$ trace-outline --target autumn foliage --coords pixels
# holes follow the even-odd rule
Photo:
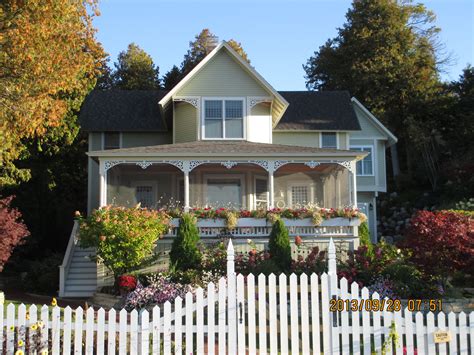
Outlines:
[[[3,271],[4,266],[12,254],[15,247],[23,243],[24,239],[30,234],[26,226],[21,219],[21,213],[16,209],[10,206],[13,196],[8,196],[10,197],[0,199],[0,271]]]
[[[474,220],[471,216],[449,211],[429,212],[431,211],[419,211],[412,219],[403,242],[403,246],[411,250],[411,260],[420,267],[423,272],[438,278],[446,279],[453,271],[466,269],[471,266],[474,259]]]

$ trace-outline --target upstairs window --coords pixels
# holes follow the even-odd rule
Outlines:
[[[113,149],[117,149],[121,148],[121,140],[120,133],[118,132],[104,132],[103,135],[103,149],[106,150]]]
[[[371,146],[355,146],[350,148],[351,150],[356,151],[360,151],[369,153],[364,159],[357,162],[356,169],[357,171],[357,175],[362,176],[372,176],[374,175],[373,170],[374,170],[373,163],[373,147]]]
[[[333,149],[337,149],[337,137],[335,132],[322,132],[321,135],[321,147],[324,148]]]
[[[204,100],[204,139],[243,139],[243,100]]]

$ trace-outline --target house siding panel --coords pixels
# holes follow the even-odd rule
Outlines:
[[[186,103],[175,103],[174,106],[174,143],[180,143],[196,141],[198,138],[198,134],[197,109],[190,104]]]
[[[366,115],[357,105],[353,104],[354,109],[358,118],[361,129],[360,131],[351,132],[351,138],[364,138],[371,137],[369,138],[388,139],[380,131],[366,116]]]
[[[99,206],[99,165],[96,161],[89,157],[88,160],[88,213]],[[95,132],[93,133],[89,133],[89,150],[102,150],[102,134]]]
[[[221,51],[188,82],[182,89],[177,92],[176,96],[236,96],[240,97],[245,96],[267,96],[272,95],[255,80],[233,59],[225,51]]]
[[[272,119],[271,117],[270,106],[267,104],[258,104],[251,109],[251,112],[248,118],[247,129],[247,136],[249,141],[263,143],[272,143],[271,130]]]
[[[273,132],[273,144],[293,145],[314,147],[319,148],[319,132]]]

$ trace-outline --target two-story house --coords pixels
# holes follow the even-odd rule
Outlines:
[[[372,238],[376,240],[376,200],[378,193],[386,191],[386,172],[385,149],[396,142],[396,138],[358,101],[346,92],[277,91],[226,43],[222,42],[181,81],[171,91],[93,91],[86,99],[81,110],[80,121],[83,130],[89,132],[88,195],[88,211],[109,204],[131,206],[139,203],[146,207],[180,206],[186,209],[198,206],[226,207],[245,209],[299,208],[314,205],[329,208],[358,206],[367,214]]]

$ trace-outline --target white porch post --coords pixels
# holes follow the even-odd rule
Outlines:
[[[105,166],[105,161],[100,159],[99,164],[100,183],[99,190],[99,207],[103,207],[107,205],[107,172]]]
[[[357,208],[357,190],[356,171],[356,161],[351,161],[351,169],[350,169],[352,181],[352,197],[353,207],[356,208]]]
[[[273,209],[274,207],[274,169],[272,168],[270,168],[268,172],[268,181],[269,199],[269,209]]]
[[[190,208],[189,193],[189,172],[187,168],[184,172],[184,208],[185,212],[188,212]]]

